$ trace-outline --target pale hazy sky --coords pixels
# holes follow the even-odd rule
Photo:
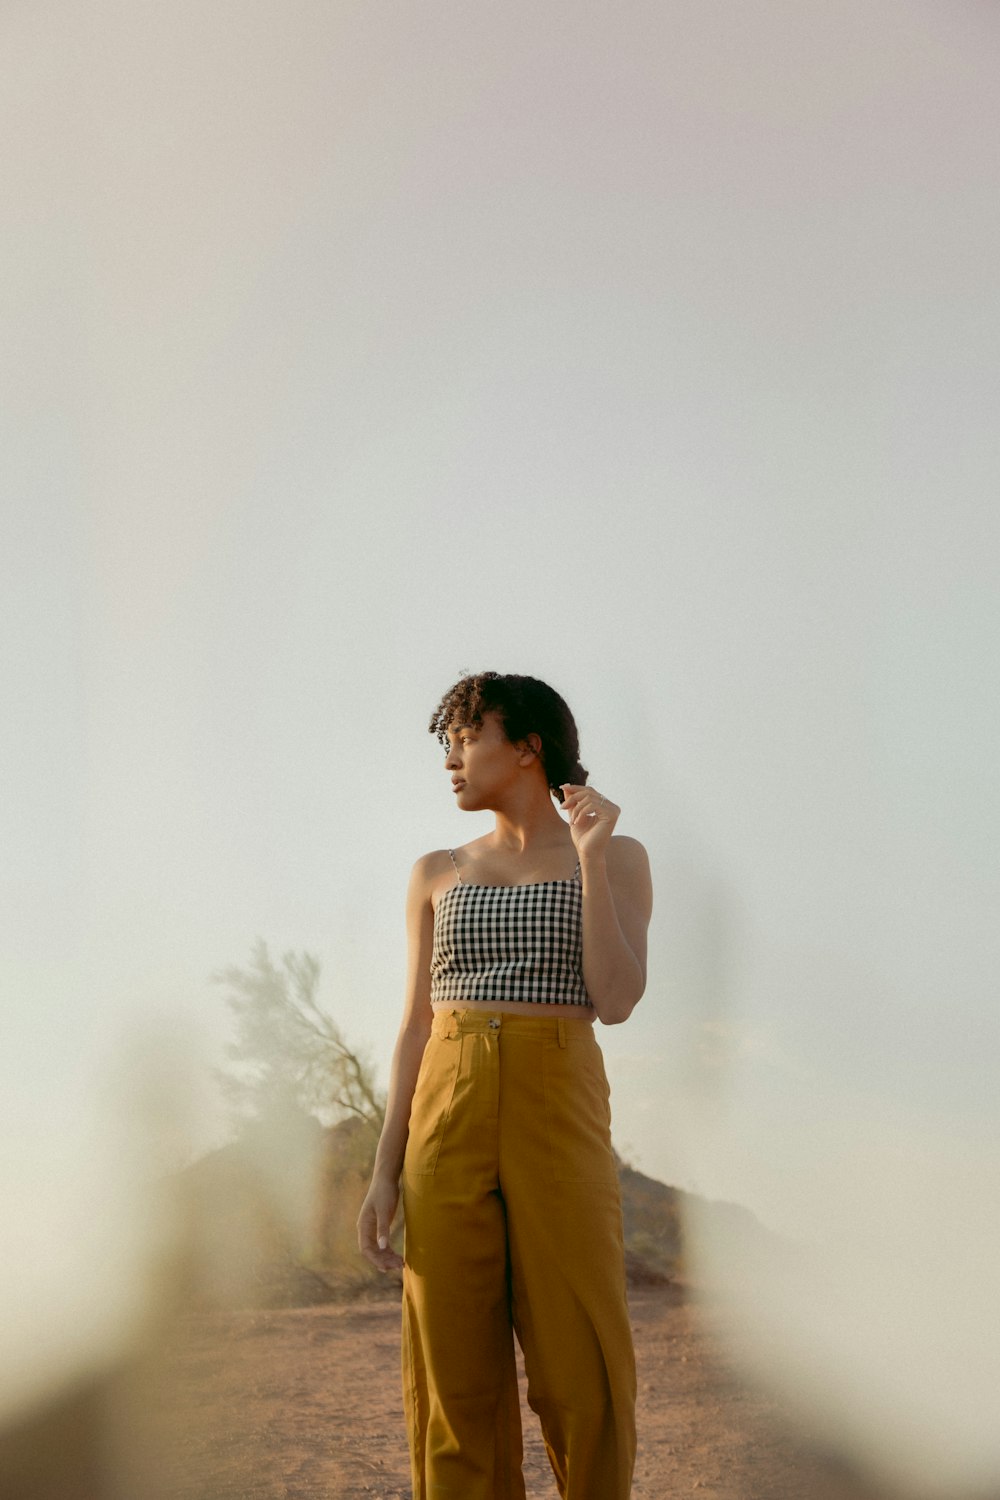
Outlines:
[[[746,1204],[774,1227],[816,1240],[832,1216],[953,1185],[956,1160],[972,1173],[955,1213],[976,1212],[997,1161],[999,805],[996,797],[1000,290],[999,10],[982,4],[766,0],[615,5],[307,3],[33,4],[2,9],[4,138],[3,653],[3,1086],[8,1139],[34,1141],[10,1180],[74,1182],[109,1109],[104,1094],[142,1024],[196,1036],[211,1063],[228,1030],[213,970],[245,959],[255,938],[322,957],[326,1001],[346,1032],[387,1065],[402,997],[404,887],[414,857],[484,830],[452,808],[428,711],[463,668],[526,671],[550,679],[574,705],[593,782],[624,806],[620,828],[648,843],[657,886],[648,996],[628,1026],[604,1033],[619,1144],[648,1173]],[[42,1235],[41,1199],[18,1233]]]

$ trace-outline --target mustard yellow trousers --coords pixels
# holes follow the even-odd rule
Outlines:
[[[469,1009],[436,1014],[414,1094],[402,1181],[405,1229],[402,1360],[404,1396],[412,1459],[413,1500],[524,1500],[521,1430],[513,1338],[515,1332],[524,1352],[529,1404],[537,1415],[562,1500],[628,1500],[635,1454],[635,1366],[626,1300],[620,1198],[610,1139],[609,1093],[600,1048],[587,1021],[535,1015],[516,1016]]]

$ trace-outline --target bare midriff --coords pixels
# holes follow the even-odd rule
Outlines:
[[[451,1000],[431,1003],[434,1013],[467,1010],[517,1015],[534,1014],[545,1017],[576,1020],[585,1023],[593,1024],[595,1013],[592,1006],[572,1005],[555,1002],[549,1003],[510,1001],[478,1001]]]

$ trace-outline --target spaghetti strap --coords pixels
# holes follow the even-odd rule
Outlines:
[[[462,878],[455,857],[453,848],[447,851],[455,869],[458,884],[463,884]]]
[[[576,863],[576,866],[574,871],[573,880],[579,883],[581,878],[581,864],[579,858]]]

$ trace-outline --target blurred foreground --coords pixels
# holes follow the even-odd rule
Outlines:
[[[147,1264],[127,1293],[137,1312],[128,1337],[95,1353],[11,1414],[0,1436],[0,1497],[4,1500],[403,1500],[411,1493],[400,1395],[398,1285],[370,1273],[353,1251],[353,1219],[366,1182],[364,1126],[347,1121],[328,1129],[292,1110],[282,1126],[276,1118],[166,1179],[152,1221],[159,1226]],[[734,1368],[740,1308],[687,1262],[685,1227],[695,1217],[717,1247],[728,1245],[731,1263],[784,1264],[793,1278],[800,1253],[768,1235],[747,1212],[677,1192],[623,1165],[621,1171],[639,1377],[639,1451],[635,1500],[662,1500],[699,1490],[726,1500],[872,1500],[906,1492],[878,1485],[826,1429],[810,1428],[772,1379],[769,1389]],[[532,1498],[555,1493],[534,1417],[525,1406],[526,1473]],[[758,1337],[757,1354],[774,1356],[781,1341]]]
[[[130,1364],[69,1394],[0,1443],[4,1495],[44,1500],[292,1500],[407,1500],[411,1491],[400,1395],[398,1307],[391,1295],[303,1309],[185,1314]],[[643,1288],[630,1294],[639,1370],[639,1451],[634,1500],[657,1500],[699,1492],[727,1500],[875,1500],[878,1493],[811,1450],[801,1435],[789,1434],[779,1405],[726,1375],[709,1307],[685,1299],[676,1288]],[[525,1407],[525,1473],[531,1500],[556,1493],[536,1424]]]
[[[398,1283],[381,1278],[357,1255],[354,1228],[378,1132],[378,1099],[371,1089],[342,1094],[341,1116],[323,1125],[272,1059],[242,1087],[254,1092],[254,1109],[231,1142],[190,1160],[188,1110],[196,1090],[181,1058],[168,1066],[164,1048],[129,1060],[112,1150],[78,1148],[77,1176],[20,1175],[34,1190],[7,1219],[8,1241],[18,1253],[0,1282],[6,1348],[0,1383],[0,1500],[340,1500],[351,1496],[403,1500],[409,1487],[399,1388]],[[829,1200],[830,1228],[824,1244],[798,1245],[771,1234],[745,1209],[676,1190],[619,1162],[627,1261],[640,1376],[638,1500],[658,1500],[696,1490],[736,1500],[999,1500],[996,1281],[985,1173],[943,1138],[914,1157],[911,1131],[891,1158],[879,1155],[879,1131],[858,1118],[865,1151],[843,1156],[853,1169]],[[527,1470],[539,1498],[553,1489],[534,1421],[526,1412]],[[353,1053],[327,1028],[351,1078],[366,1079]],[[171,1157],[188,1165],[150,1179],[171,1137]],[[261,969],[272,996],[275,969]],[[925,1194],[909,1190],[918,1169]]]

